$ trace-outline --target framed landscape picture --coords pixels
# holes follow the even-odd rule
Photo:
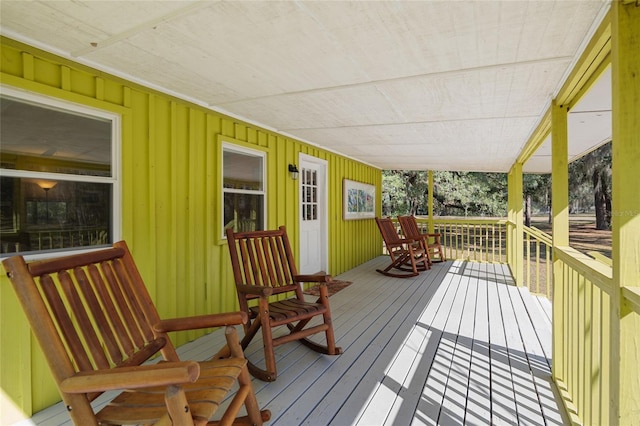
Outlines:
[[[346,179],[343,179],[343,215],[345,220],[362,219],[375,217],[375,186]]]

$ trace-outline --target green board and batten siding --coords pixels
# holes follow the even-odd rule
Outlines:
[[[298,188],[287,172],[288,163],[298,164],[298,155],[303,153],[326,160],[328,165],[329,272],[339,274],[380,254],[382,245],[374,220],[344,221],[342,217],[342,180],[346,178],[375,185],[380,200],[381,170],[257,127],[56,56],[2,37],[1,83],[5,85],[117,113],[122,117],[121,165],[122,169],[122,236],[130,246],[145,280],[163,318],[236,310],[237,305],[226,244],[220,238],[221,210],[220,143],[223,139],[267,152],[267,224],[269,228],[286,225],[296,252],[298,244]],[[2,392],[28,415],[55,403],[59,397],[37,343],[32,341],[26,320],[4,275],[0,280],[0,381]],[[182,344],[201,335],[195,332],[176,335],[176,344]],[[375,211],[380,213],[379,200]]]

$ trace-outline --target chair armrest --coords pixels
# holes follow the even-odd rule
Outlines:
[[[331,275],[325,274],[315,274],[311,275],[295,275],[293,276],[293,280],[297,282],[316,282],[320,283],[325,282],[331,282],[333,279]]]
[[[440,233],[424,233],[426,234],[422,234],[425,239],[432,238],[434,238],[435,243],[439,244],[441,235]]]
[[[396,245],[405,244],[412,244],[418,241],[419,240],[421,240],[421,237],[416,239],[417,238],[408,237],[407,238],[401,239],[398,240]]]
[[[267,297],[273,295],[273,288],[253,285],[236,285],[237,291],[246,294],[250,294]]]
[[[154,325],[154,330],[160,332],[166,332],[190,330],[223,326],[245,324],[248,320],[247,314],[243,312],[232,312],[228,313],[212,314],[179,318],[161,320],[159,323]]]
[[[193,361],[184,361],[182,362],[163,362],[158,364],[129,367],[121,367],[102,370],[79,372],[73,376],[63,380],[60,384],[60,391],[70,393],[82,393],[101,392],[111,390],[145,388],[156,386],[163,386],[195,382],[200,374],[200,367],[198,363]]]

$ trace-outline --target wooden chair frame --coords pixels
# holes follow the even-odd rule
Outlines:
[[[332,280],[331,276],[325,274],[309,275],[298,275],[285,227],[281,226],[278,230],[272,230],[234,233],[231,229],[226,230],[240,310],[248,315],[249,321],[244,325],[245,335],[240,344],[244,350],[261,329],[265,359],[265,368],[261,368],[249,360],[249,371],[256,377],[265,381],[274,381],[277,377],[277,372],[274,347],[286,343],[297,340],[315,351],[330,355],[342,354],[342,349],[336,346],[326,283]],[[319,283],[320,296],[315,303],[305,301],[301,285],[308,282]],[[307,338],[311,335],[324,332],[326,339],[326,345],[321,345]],[[289,333],[274,338],[272,329],[286,324]],[[323,320],[321,324],[307,327],[310,321],[320,315]]]
[[[161,320],[126,244],[118,241],[111,248],[53,259],[26,263],[22,256],[14,256],[2,262],[51,370],[72,421],[77,425],[120,424],[194,425],[247,423],[260,424],[271,417],[269,410],[260,411],[253,389],[246,363],[234,325],[247,323],[246,313],[238,312]],[[226,327],[225,335],[229,358],[200,362],[180,360],[168,336],[168,332],[207,328]],[[104,408],[95,413],[90,403],[105,391],[127,390],[116,395]],[[238,384],[238,388],[219,421],[210,421],[221,403]],[[159,352],[163,361],[158,363],[146,363]],[[238,418],[238,413],[244,404],[248,416]]]
[[[409,238],[400,238],[395,226],[391,218],[380,218],[376,217],[375,219],[382,236],[386,248],[391,259],[391,263],[384,269],[377,269],[376,271],[387,276],[399,278],[403,278],[416,276],[422,271],[430,270],[430,264],[428,255],[420,241]],[[395,269],[404,272],[400,273],[390,272]]]
[[[419,228],[416,218],[413,216],[398,216],[398,221],[401,227],[403,235],[407,238],[422,241],[423,245],[426,250],[430,263],[435,262],[442,262],[446,261],[443,249],[440,240],[441,235],[438,233],[422,233]]]

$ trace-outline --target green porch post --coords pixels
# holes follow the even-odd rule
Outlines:
[[[613,279],[615,288],[626,288],[640,295],[640,193],[638,189],[640,178],[640,8],[637,3],[614,1],[612,5],[612,105],[613,122],[612,159],[612,213]],[[640,424],[640,326],[640,313],[624,301],[620,292],[615,292],[616,304],[612,299],[611,326],[611,407],[609,424]]]
[[[515,162],[508,174],[508,218],[509,222],[508,239],[508,261],[517,286],[521,286],[524,284],[523,261],[523,196],[522,163]]]
[[[555,99],[551,107],[552,167],[552,212],[553,218],[552,231],[553,247],[569,246],[568,160],[568,142],[567,107],[557,104]],[[564,327],[563,316],[563,308],[564,304],[563,295],[562,264],[554,252],[553,259],[554,285],[553,292],[553,305],[552,372],[554,380],[565,381],[565,372],[563,371],[564,355],[562,351],[563,331]]]
[[[512,167],[507,175],[508,181],[508,211],[506,232],[507,244],[507,262],[511,270],[512,275],[515,276],[515,267],[514,261],[515,257],[514,253],[515,243],[515,221],[514,180],[513,165]]]
[[[433,192],[434,184],[433,175],[433,171],[429,170],[428,173],[428,233],[434,233],[434,229],[435,229],[434,225],[433,208]]]

